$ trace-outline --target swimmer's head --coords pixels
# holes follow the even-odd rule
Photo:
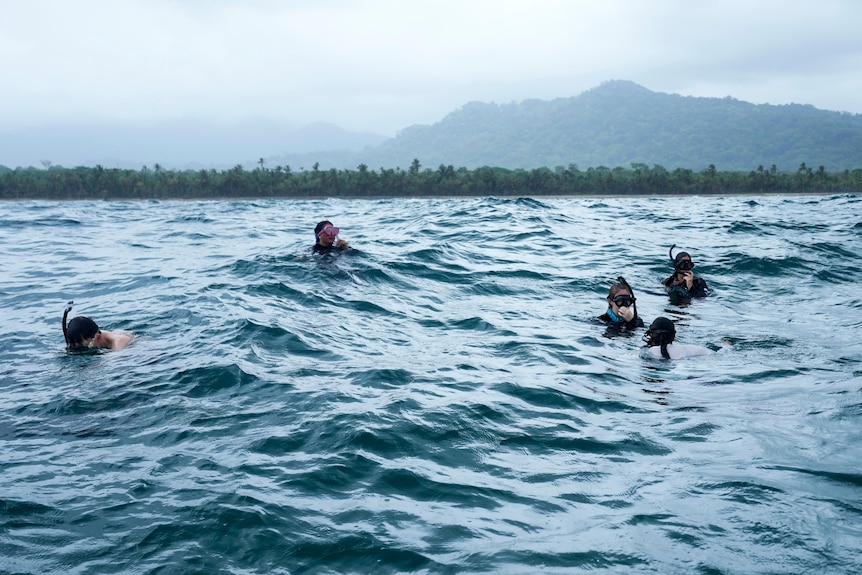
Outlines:
[[[679,252],[676,256],[674,260],[674,266],[677,271],[686,271],[690,270],[694,267],[694,263],[692,262],[691,257],[687,252]]]
[[[619,282],[612,285],[609,291],[607,298],[609,304],[613,303],[620,307],[630,307],[635,300],[628,283]]]
[[[669,253],[674,265],[675,271],[686,271],[691,270],[694,266],[694,264],[689,253],[684,251],[680,251],[674,257],[673,251],[675,244],[670,247]]]
[[[322,240],[330,243],[335,240],[340,230],[329,221],[325,220],[320,222],[316,225],[314,231],[316,240],[319,244]]]
[[[636,298],[631,287],[623,277],[619,276],[616,283],[612,285],[609,291],[607,299],[610,309],[615,314],[619,313],[620,308],[632,308],[633,314],[633,319],[637,318]]]
[[[670,357],[667,349],[667,345],[673,342],[675,338],[675,325],[671,320],[665,317],[657,317],[651,324],[649,328],[645,333],[643,337],[644,341],[650,346],[660,346],[662,355],[665,359]]]
[[[672,320],[665,317],[657,317],[651,324],[645,335],[655,336],[664,335],[669,335],[671,338],[671,342],[675,334],[675,326]]]
[[[83,316],[78,316],[69,321],[64,334],[66,339],[67,349],[76,351],[92,348],[96,337],[101,332],[97,324],[90,318]]]
[[[611,300],[618,294],[622,293],[626,294],[631,295],[631,291],[628,285],[621,282],[617,282],[610,287],[607,299]]]

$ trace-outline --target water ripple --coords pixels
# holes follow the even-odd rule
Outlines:
[[[855,196],[487,199],[14,203],[0,211],[1,286],[0,467],[5,484],[0,503],[0,573],[574,573],[600,571],[619,573],[854,573],[862,569],[858,554],[862,505],[860,398],[862,302],[853,288],[862,282],[859,199]],[[642,358],[640,332],[618,334],[597,323],[609,285],[621,274],[633,285],[643,320],[665,315],[676,322],[679,340],[721,350],[708,358],[670,362]],[[59,315],[68,300],[106,330],[131,330],[137,339],[123,352],[64,354]],[[671,303],[659,283],[670,272],[667,251],[672,243],[689,252],[714,293],[703,301]],[[357,251],[332,257],[312,256],[310,228],[322,218],[334,220]],[[111,245],[80,245],[84,236],[115,238]]]

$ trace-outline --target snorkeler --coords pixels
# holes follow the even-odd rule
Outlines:
[[[127,333],[102,331],[92,319],[84,316],[75,317],[67,323],[67,317],[74,303],[70,301],[64,311],[62,320],[63,332],[68,351],[79,352],[97,348],[113,350],[119,350],[125,348],[133,338]]]
[[[644,322],[637,314],[636,299],[630,286],[622,276],[619,276],[616,283],[612,285],[607,296],[608,308],[606,312],[598,317],[597,319],[611,327],[628,330],[638,328],[644,326]]]
[[[670,296],[683,299],[700,298],[708,296],[710,292],[705,281],[701,277],[696,277],[692,271],[694,264],[689,253],[682,251],[678,252],[674,258],[673,250],[676,246],[674,243],[669,250],[669,255],[674,265],[674,273],[662,282]]]
[[[674,323],[666,317],[658,317],[652,323],[649,328],[644,334],[643,338],[647,345],[645,351],[650,357],[670,359],[680,359],[716,353],[708,348],[699,345],[674,343],[676,332]]]
[[[329,253],[336,250],[346,250],[351,249],[348,243],[342,239],[337,239],[340,229],[327,220],[323,220],[316,225],[314,229],[315,238],[316,242],[312,249],[313,253]]]

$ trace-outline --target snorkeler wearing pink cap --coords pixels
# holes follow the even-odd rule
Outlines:
[[[346,250],[351,248],[345,240],[337,239],[340,229],[327,220],[323,220],[316,225],[314,229],[316,243],[313,247],[313,253],[320,253],[322,254],[329,253],[335,250]]]

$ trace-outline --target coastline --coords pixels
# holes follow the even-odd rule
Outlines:
[[[691,193],[676,192],[658,193],[619,193],[597,194],[516,194],[503,195],[487,194],[424,194],[420,196],[412,195],[361,195],[357,194],[329,195],[313,197],[305,196],[227,196],[194,198],[190,197],[102,198],[0,198],[0,202],[91,202],[95,201],[112,202],[138,202],[161,201],[202,202],[233,201],[296,200],[311,201],[340,199],[359,200],[410,199],[414,200],[433,199],[468,199],[485,198],[508,199],[528,198],[535,199],[563,199],[644,198],[682,197],[689,198],[705,197],[714,198],[741,197],[776,197],[787,196],[791,197],[808,196],[862,196],[862,191],[845,191],[839,192],[817,191],[802,191],[758,192],[744,191],[746,192],[722,193],[715,192]]]

